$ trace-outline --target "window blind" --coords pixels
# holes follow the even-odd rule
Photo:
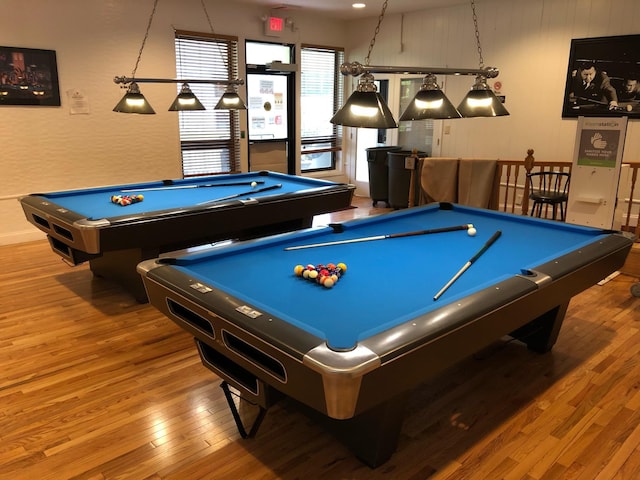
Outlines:
[[[309,171],[335,168],[337,155],[341,149],[342,137],[342,127],[329,122],[331,118],[342,104],[343,100],[344,81],[339,71],[340,66],[344,60],[344,53],[342,49],[326,47],[303,45],[301,51],[301,96],[300,101],[301,123],[302,171]]]
[[[191,84],[191,89],[207,110],[197,111],[178,111],[183,173],[184,177],[225,173],[232,173],[240,171],[239,124],[239,115],[237,110],[214,110],[215,106],[227,87],[223,85]],[[177,70],[178,78],[190,79],[235,80],[238,75],[238,43],[236,37],[222,36],[176,31],[175,41]],[[178,92],[182,85],[177,85]]]

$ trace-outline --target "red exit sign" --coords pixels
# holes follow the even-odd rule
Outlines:
[[[272,36],[279,36],[282,34],[284,27],[284,19],[279,17],[269,16],[265,22],[265,35]]]

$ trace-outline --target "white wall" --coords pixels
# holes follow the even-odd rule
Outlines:
[[[0,193],[0,245],[45,237],[25,220],[17,198],[26,194],[179,177],[181,172],[177,114],[166,110],[177,93],[174,84],[142,84],[141,89],[156,111],[156,115],[128,115],[111,112],[124,93],[113,81],[115,75],[131,75],[144,35],[154,0],[3,0],[0,18],[0,45],[56,50],[62,107],[26,107],[0,106],[0,168],[3,187]],[[248,7],[236,1],[206,0],[207,10],[216,33],[239,36],[242,66],[244,62],[244,39],[263,40],[298,44],[302,42],[334,46],[344,45],[344,23],[294,10],[286,14],[295,20],[294,29],[288,29],[281,38],[265,37],[261,17],[268,9]],[[174,29],[211,32],[199,0],[160,0],[136,76],[175,78]],[[70,90],[78,90],[88,96],[91,111],[90,115],[70,115],[66,93]],[[242,160],[246,166],[246,152]]]
[[[451,156],[514,159],[525,158],[527,148],[533,148],[537,160],[572,160],[577,119],[562,119],[561,115],[571,38],[640,34],[640,0],[476,0],[476,6],[484,65],[500,67],[501,94],[506,95],[506,106],[511,115],[507,117],[447,120],[444,124],[450,126],[450,134],[442,136],[442,156]],[[464,4],[401,15],[385,15],[370,58],[370,65],[460,67],[477,69],[479,61],[470,4]],[[350,30],[348,61],[364,61],[378,19],[370,19],[366,25],[361,22]],[[473,83],[473,77],[447,77],[446,94],[454,105],[458,104]],[[624,160],[640,160],[640,131],[638,120],[632,120],[628,129]]]

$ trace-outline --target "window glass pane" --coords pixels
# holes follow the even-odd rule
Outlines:
[[[332,155],[333,157],[333,151],[318,151],[307,154],[303,153],[307,150],[311,151],[324,149],[325,150],[331,149],[333,145],[330,141],[329,143],[323,143],[307,144],[302,146],[301,163],[301,170],[314,170],[331,168],[333,164]]]
[[[287,115],[287,77],[275,75],[249,74],[247,78],[247,86],[249,125],[249,140],[282,139],[288,138]]]
[[[291,50],[289,46],[277,44],[246,42],[246,64],[264,65],[265,63],[264,59],[266,58],[270,59],[269,63],[273,61],[279,61],[283,63],[291,63],[290,54]]]

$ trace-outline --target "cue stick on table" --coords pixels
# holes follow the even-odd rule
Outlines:
[[[284,250],[296,250],[310,248],[343,244],[380,240],[404,237],[428,234],[432,234],[439,233],[462,230],[467,230],[474,226],[471,224],[464,224],[464,225],[445,227],[433,229],[408,232],[382,235],[365,237],[313,244],[285,247]]]
[[[248,181],[246,182],[234,182],[224,183],[210,184],[194,185],[172,186],[152,187],[136,189],[124,189],[119,191],[124,193],[131,192],[149,191],[158,190],[173,190],[180,189],[199,188],[216,187],[237,186],[250,185],[255,182]],[[256,184],[264,184],[264,181],[255,181]]]
[[[485,244],[449,281],[433,298],[434,301],[438,299],[464,272],[497,240],[501,235],[503,233],[498,229],[493,235]]]
[[[283,187],[282,184],[276,184],[270,186],[252,190],[231,195],[199,203],[196,205],[201,205],[218,202],[256,193],[267,191]]]

